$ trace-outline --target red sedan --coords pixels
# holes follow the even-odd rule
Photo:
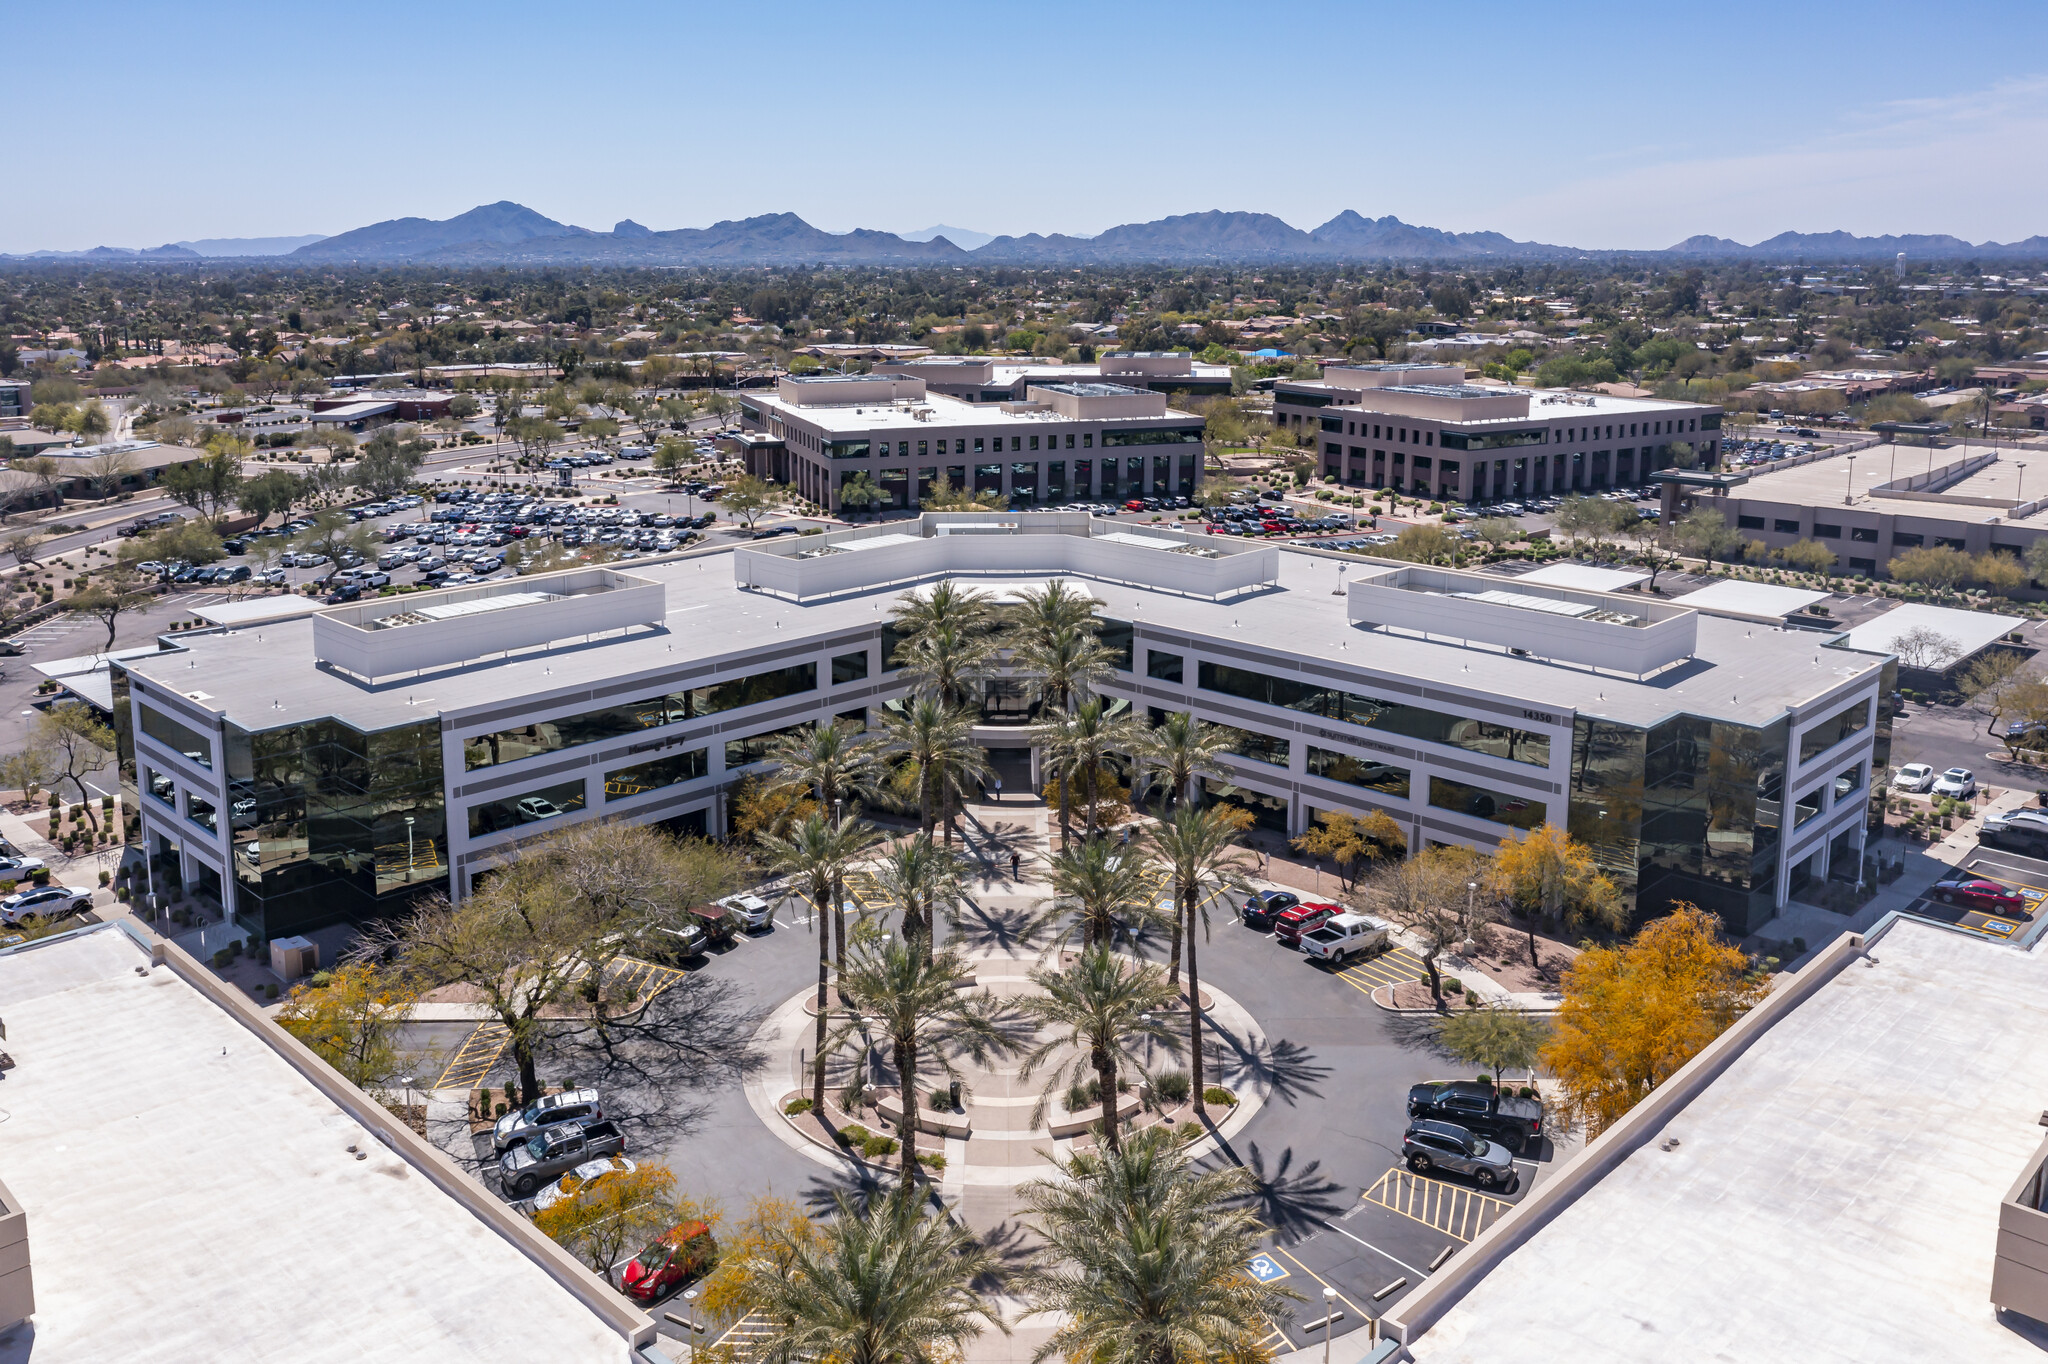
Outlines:
[[[627,1264],[621,1275],[621,1287],[630,1297],[642,1301],[651,1301],[665,1295],[710,1267],[716,1252],[715,1243],[708,1226],[702,1222],[689,1222],[672,1228]]]
[[[1971,879],[1957,882],[1937,884],[1932,891],[1933,898],[1944,904],[1958,904],[1991,913],[2025,915],[2025,902],[2019,894],[1999,883],[1982,879]]]
[[[1298,948],[1302,937],[1336,915],[1346,911],[1335,903],[1301,903],[1285,910],[1278,916],[1273,932],[1275,938]]]

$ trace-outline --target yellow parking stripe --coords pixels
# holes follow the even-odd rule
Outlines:
[[[495,1065],[509,1043],[510,1032],[502,1023],[488,1022],[479,1025],[465,1040],[434,1084],[434,1089],[471,1088],[480,1083]]]
[[[1401,1165],[1390,1168],[1361,1198],[1462,1241],[1469,1242],[1513,1205],[1507,1201],[1476,1192],[1465,1187],[1418,1175]]]

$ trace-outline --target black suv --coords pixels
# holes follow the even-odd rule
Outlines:
[[[1512,1154],[1500,1142],[1490,1141],[1454,1124],[1429,1120],[1412,1123],[1403,1137],[1403,1156],[1410,1169],[1418,1173],[1439,1169],[1471,1176],[1484,1188],[1508,1187],[1515,1179]]]
[[[1494,1086],[1473,1081],[1450,1081],[1424,1082],[1411,1087],[1405,1109],[1411,1121],[1431,1120],[1445,1122],[1490,1138],[1516,1153],[1541,1141],[1543,1113],[1540,1101],[1501,1094]]]
[[[1258,929],[1272,929],[1280,914],[1300,903],[1298,895],[1280,890],[1264,890],[1255,892],[1247,898],[1240,910],[1240,918],[1247,927]]]

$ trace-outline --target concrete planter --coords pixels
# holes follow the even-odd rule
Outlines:
[[[1102,1120],[1103,1112],[1101,1105],[1068,1113],[1063,1107],[1057,1108],[1050,1125],[1050,1135],[1055,1138],[1071,1137],[1083,1134],[1093,1125]],[[1120,1122],[1134,1118],[1142,1108],[1137,1094],[1132,1094],[1119,1096],[1116,1108],[1116,1117]]]
[[[967,1139],[971,1134],[971,1124],[967,1115],[942,1113],[920,1106],[916,1115],[916,1130],[940,1136]],[[876,1097],[875,1104],[877,1112],[892,1128],[901,1121],[902,1113],[901,1096],[892,1094]]]

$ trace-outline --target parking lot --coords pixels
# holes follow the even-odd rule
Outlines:
[[[1255,1210],[1271,1230],[1251,1271],[1276,1278],[1309,1298],[1286,1328],[1276,1324],[1271,1343],[1281,1351],[1315,1344],[1322,1288],[1336,1289],[1342,1334],[1392,1307],[1443,1259],[1516,1203],[1557,1155],[1549,1141],[1515,1162],[1516,1184],[1488,1191],[1461,1175],[1415,1175],[1401,1162],[1407,1091],[1418,1081],[1459,1077],[1463,1069],[1430,1050],[1428,1017],[1388,1014],[1367,998],[1372,987],[1422,975],[1420,959],[1400,949],[1332,971],[1261,931],[1246,928],[1219,906],[1203,957],[1205,982],[1253,1013],[1264,1035],[1249,1047],[1212,1040],[1205,1063],[1213,1083],[1265,1092],[1265,1104],[1215,1159],[1243,1166],[1252,1176]],[[684,1188],[719,1198],[731,1213],[767,1190],[822,1209],[837,1192],[860,1188],[863,1177],[829,1169],[767,1135],[738,1085],[702,1094],[702,1110],[688,1130],[629,1154],[666,1163]],[[788,900],[779,907],[774,927],[683,965],[733,980],[752,1007],[773,1007],[815,983],[817,941],[801,900]],[[439,1088],[511,1079],[501,1033],[492,1024],[413,1024],[407,1039],[421,1054],[432,1052]],[[966,905],[967,934],[1037,904],[1030,895],[990,892]],[[882,904],[878,888],[855,876],[847,887],[855,902]],[[1142,950],[1163,959],[1166,944],[1153,941]],[[972,1222],[980,1211],[971,1196],[962,1211]],[[1374,1295],[1402,1278],[1406,1283],[1375,1302]],[[654,1309],[682,1313],[680,1301]]]
[[[2009,940],[2021,937],[2041,916],[2043,899],[2048,899],[2048,861],[1981,843],[1962,858],[1953,872],[1943,877],[1910,907],[1910,912],[1992,938]],[[1991,881],[2019,894],[2023,908],[1984,908],[1951,889],[1956,883],[1977,878]]]

